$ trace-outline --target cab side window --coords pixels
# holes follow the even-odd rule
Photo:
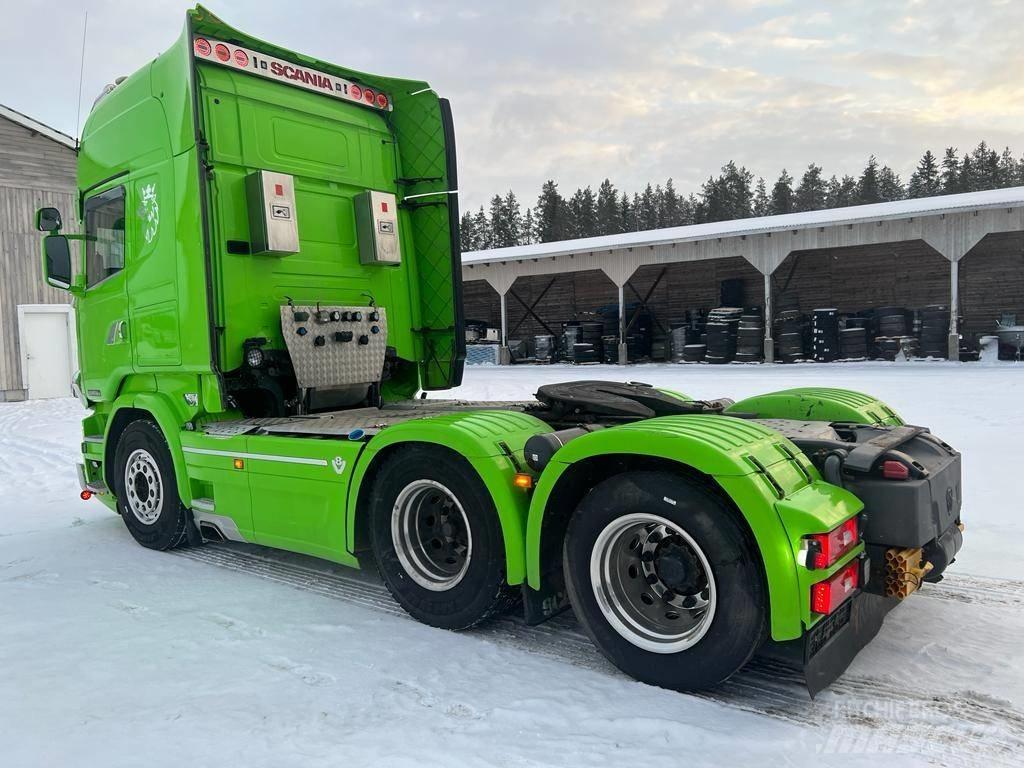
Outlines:
[[[121,186],[105,191],[86,200],[84,204],[84,214],[86,239],[85,254],[87,287],[91,287],[124,269],[125,243],[125,188]]]

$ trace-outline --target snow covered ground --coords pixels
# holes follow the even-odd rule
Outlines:
[[[904,765],[1019,765],[1024,741],[1024,585],[1018,572],[1024,527],[1020,498],[1020,435],[1024,433],[1024,367],[1015,365],[863,364],[826,366],[702,366],[470,368],[456,397],[479,399],[524,399],[541,383],[576,378],[633,379],[673,387],[697,396],[743,396],[785,387],[815,384],[845,386],[879,395],[912,422],[925,424],[964,452],[966,544],[949,578],[892,612],[879,636],[835,686],[810,702],[790,671],[758,660],[719,690],[702,696],[679,695],[630,681],[599,658],[568,615],[532,629],[512,617],[458,636],[416,624],[392,604],[375,576],[254,547],[217,545],[165,554],[141,549],[102,504],[78,500],[73,464],[79,451],[81,407],[72,400],[0,405],[0,739],[0,765],[16,766],[507,766],[723,765],[753,758],[771,765],[875,765],[891,753]]]

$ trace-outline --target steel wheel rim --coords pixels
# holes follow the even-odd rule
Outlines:
[[[164,500],[161,474],[155,458],[145,449],[137,449],[130,454],[126,463],[124,476],[125,486],[125,502],[136,519],[144,525],[152,525],[159,519]]]
[[[434,480],[422,479],[408,484],[399,494],[395,502],[391,522],[392,541],[399,560],[406,573],[418,585],[432,591],[444,591],[452,588],[462,581],[468,569],[472,553],[472,535],[467,516],[460,502],[448,488]]]
[[[590,572],[592,588],[600,610],[611,626],[625,639],[641,649],[662,654],[675,653],[692,647],[702,639],[713,621],[717,600],[715,581],[708,559],[692,537],[679,525],[659,516],[645,513],[633,513],[612,521],[599,534],[591,551]]]

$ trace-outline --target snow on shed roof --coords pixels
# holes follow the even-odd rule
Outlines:
[[[981,209],[1024,206],[1024,186],[1000,189],[796,213],[742,219],[617,234],[604,236],[467,252],[462,254],[462,264],[476,264],[545,258],[573,253],[602,251],[768,233],[772,232],[908,218]]]
[[[74,138],[0,103],[0,116],[8,119],[34,132],[46,137],[71,149],[76,149],[76,142]]]

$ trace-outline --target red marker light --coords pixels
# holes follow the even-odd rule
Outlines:
[[[283,185],[281,184],[275,184],[275,195],[279,196],[283,196],[284,194],[283,189]]]
[[[218,59],[224,62],[228,62],[231,57],[230,51],[226,45],[220,43],[215,46],[215,52]]]
[[[378,93],[376,99],[377,105],[382,109],[386,109],[388,106],[388,99],[386,95],[382,93]]]
[[[812,585],[811,592],[811,610],[816,613],[823,614],[830,614],[852,595],[859,585],[859,561],[855,560],[828,579]]]
[[[362,89],[357,85],[352,85],[349,90],[349,95],[354,99],[359,101],[362,97]]]
[[[88,501],[94,495],[88,490],[82,490],[80,494],[80,498],[84,501]]]
[[[196,54],[206,57],[210,55],[212,49],[209,41],[204,38],[196,38],[194,42],[194,49]]]
[[[807,550],[806,567],[810,569],[824,569],[831,566],[859,543],[858,519],[853,517],[831,531],[823,534],[815,534],[805,537]]]
[[[234,53],[234,60],[237,65],[241,67],[247,67],[249,62],[249,58],[245,51],[240,49],[236,49]]]
[[[382,213],[387,213],[388,211],[388,203],[386,202],[381,202],[381,209]]]
[[[363,94],[364,100],[368,103],[372,105],[375,99],[375,92],[368,88],[363,90]]]
[[[891,480],[908,480],[910,475],[909,467],[900,461],[892,460],[887,460],[883,462],[882,469],[883,478]]]

